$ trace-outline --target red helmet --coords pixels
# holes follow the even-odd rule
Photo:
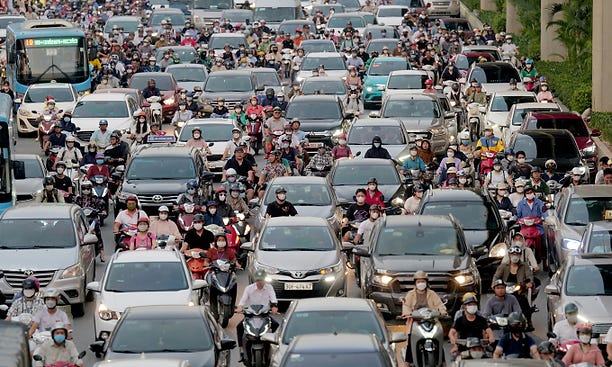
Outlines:
[[[576,330],[577,334],[583,333],[586,334],[592,334],[592,327],[591,325],[586,323],[582,323],[577,325]]]
[[[273,111],[273,107],[269,105],[267,106],[265,106],[263,110],[265,112],[271,112]]]
[[[149,224],[149,220],[148,217],[140,217],[137,222],[138,223],[145,223]]]
[[[428,86],[433,85],[433,80],[429,79],[428,79],[425,81],[425,85]]]
[[[224,187],[220,187],[215,190],[215,194],[218,194],[222,192],[227,192],[226,188]]]

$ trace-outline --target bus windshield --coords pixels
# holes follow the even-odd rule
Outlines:
[[[16,73],[18,82],[26,85],[55,81],[59,83],[69,83],[73,84],[85,82],[89,77],[89,69],[84,44],[84,38],[75,36],[56,37],[21,39],[17,40],[16,49]]]

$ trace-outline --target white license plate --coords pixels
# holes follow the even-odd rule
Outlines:
[[[284,285],[284,289],[287,290],[310,290],[314,289],[312,283],[308,282],[301,282],[297,283],[285,283]]]
[[[308,146],[310,148],[316,148],[324,146],[324,143],[320,142],[316,142],[318,143],[309,143]]]
[[[218,161],[214,162],[209,162],[209,166],[212,168],[221,168],[225,166],[225,162],[223,161]]]

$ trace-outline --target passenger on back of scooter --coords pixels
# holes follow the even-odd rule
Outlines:
[[[429,308],[437,311],[443,316],[445,316],[447,312],[446,307],[436,292],[428,288],[428,274],[425,272],[420,270],[414,273],[415,288],[409,291],[404,298],[401,298],[402,304],[402,317],[406,319],[407,330],[408,338],[407,342],[409,347],[411,343],[412,312],[422,308]],[[413,362],[412,348],[408,347],[406,350],[405,361],[406,362],[405,366],[409,367]]]
[[[574,303],[567,303],[564,308],[564,319],[556,322],[554,326],[552,331],[555,335],[555,338],[551,338],[548,340],[556,346],[560,344],[577,341],[577,336],[576,331],[579,319],[578,318],[578,314],[579,310],[577,305]]]
[[[227,189],[223,186],[215,189],[215,200],[217,204],[217,213],[220,217],[224,218],[229,217],[235,217],[235,214],[231,207],[227,202]]]
[[[485,175],[484,180],[483,186],[487,188],[490,184],[496,186],[500,184],[505,184],[512,188],[512,178],[510,174],[503,170],[503,166],[501,161],[497,156],[493,161],[492,170]]]
[[[13,301],[7,313],[7,320],[10,320],[24,313],[27,313],[33,316],[37,314],[45,308],[44,300],[38,296],[39,286],[34,278],[30,277],[23,280],[22,285],[22,296]]]
[[[446,177],[448,168],[451,166],[455,168],[456,172],[462,170],[461,167],[462,167],[461,160],[455,156],[455,150],[450,146],[447,150],[447,156],[443,159],[442,159],[440,164],[436,172],[439,176],[438,184],[441,184],[448,178]]]
[[[291,124],[288,124],[284,126],[284,131],[283,135],[280,136],[278,141],[282,141],[281,142],[285,139],[289,139],[291,149],[292,148],[294,148],[301,151],[301,147],[299,138],[293,134],[293,129]]]
[[[207,202],[206,212],[204,215],[204,226],[213,225],[217,225],[224,228],[223,218],[219,215],[218,210],[218,203],[212,200]]]
[[[516,232],[512,237],[511,241],[511,246],[515,246],[522,249],[522,258],[521,260],[530,266],[533,272],[539,271],[539,266],[535,257],[533,250],[525,245],[525,241],[524,237],[520,232]],[[502,263],[506,264],[510,264],[510,259],[508,253],[502,259]]]
[[[517,206],[516,211],[516,218],[519,219],[529,217],[535,217],[544,219],[548,216],[544,208],[544,204],[541,200],[536,197],[534,188],[530,185],[526,185],[524,190],[525,194],[525,198],[520,201]],[[536,225],[542,237],[544,233],[544,231],[542,223],[540,223]]]
[[[197,127],[194,127],[191,133],[193,137],[189,139],[186,144],[187,147],[194,147],[198,149],[200,149],[204,152],[209,155],[212,154],[212,153],[207,143],[203,137],[202,138],[202,133],[201,128],[196,126]]]
[[[82,208],[89,207],[97,210],[99,217],[105,218],[107,214],[108,203],[103,199],[93,194],[93,183],[89,180],[83,180],[80,185],[81,193],[74,198],[74,204],[78,205]],[[98,242],[96,252],[100,254],[101,263],[105,261],[104,256],[104,248],[100,232],[98,227],[95,234],[98,238]]]
[[[531,179],[526,183],[533,188],[537,198],[543,201],[548,201],[548,197],[550,193],[550,189],[545,181],[541,179],[542,171],[540,167],[534,166],[531,171]]]
[[[493,128],[488,126],[487,125],[484,129],[485,136],[480,138],[477,143],[477,148],[480,147],[481,151],[485,151],[490,150],[499,153],[504,151],[504,147],[503,143],[499,137],[494,136]]]
[[[44,341],[36,354],[43,358],[41,361],[37,361],[35,365],[38,367],[54,365],[57,363],[63,363],[79,366],[84,366],[83,362],[80,358],[76,346],[72,340],[67,340],[69,335],[69,326],[62,322],[56,322],[51,328],[51,338]]]
[[[508,196],[508,186],[505,182],[501,182],[496,185],[495,201],[497,205],[498,209],[507,211],[512,213],[515,210]]]
[[[137,222],[137,231],[135,235],[130,239],[130,245],[129,250],[133,251],[137,249],[152,249],[157,247],[156,238],[155,234],[149,231],[149,219],[146,217],[140,217]]]
[[[502,337],[496,347],[493,358],[496,359],[500,359],[502,355],[509,356],[513,356],[516,358],[527,358],[539,359],[539,355],[537,350],[537,346],[533,338],[525,333],[525,317],[519,312],[513,312],[508,317],[508,322],[509,332]]]
[[[462,316],[455,320],[448,334],[450,343],[454,345],[451,350],[451,354],[462,352],[467,349],[457,344],[457,339],[462,339],[475,338],[479,340],[485,338],[492,344],[495,340],[493,332],[488,323],[486,318],[477,314],[478,310],[478,299],[474,296],[472,297],[467,297],[463,302],[463,311]]]
[[[195,179],[190,179],[186,184],[186,192],[180,194],[177,200],[174,210],[177,211],[179,206],[187,203],[191,203],[195,205],[200,206],[203,211],[206,205],[206,198],[199,194],[198,189],[198,181]]]
[[[153,221],[150,225],[150,231],[154,234],[156,238],[162,235],[166,235],[173,236],[178,243],[182,238],[181,234],[176,223],[169,219],[169,208],[164,205],[158,208],[158,220]]]
[[[228,203],[233,211],[243,214],[248,217],[249,212],[249,208],[246,202],[241,196],[242,191],[241,187],[239,183],[233,183],[230,187],[230,196],[228,200]]]

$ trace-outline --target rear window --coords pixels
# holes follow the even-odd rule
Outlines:
[[[481,67],[476,67],[473,71],[471,77],[481,83],[509,83],[510,79],[520,80],[520,76],[515,68],[497,65],[488,65]]]
[[[551,118],[539,119],[534,118],[528,120],[526,130],[541,129],[565,129],[569,130],[574,137],[588,137],[589,133],[582,119],[578,118]]]
[[[573,159],[579,157],[579,153],[577,149],[575,141],[571,135],[554,135],[546,134],[533,136],[522,134],[517,136],[514,147],[513,146],[514,151],[525,151],[527,161],[535,159]]]
[[[171,76],[157,75],[154,77],[156,84],[157,88],[162,91],[172,91],[175,89]],[[145,77],[143,76],[139,76],[136,74],[130,79],[130,88],[133,88],[141,90],[145,89],[147,87],[149,78],[151,78],[151,74]]]
[[[497,96],[493,99],[491,107],[491,112],[508,112],[513,105],[519,103],[523,103],[536,102],[536,97],[532,95],[528,96]]]

